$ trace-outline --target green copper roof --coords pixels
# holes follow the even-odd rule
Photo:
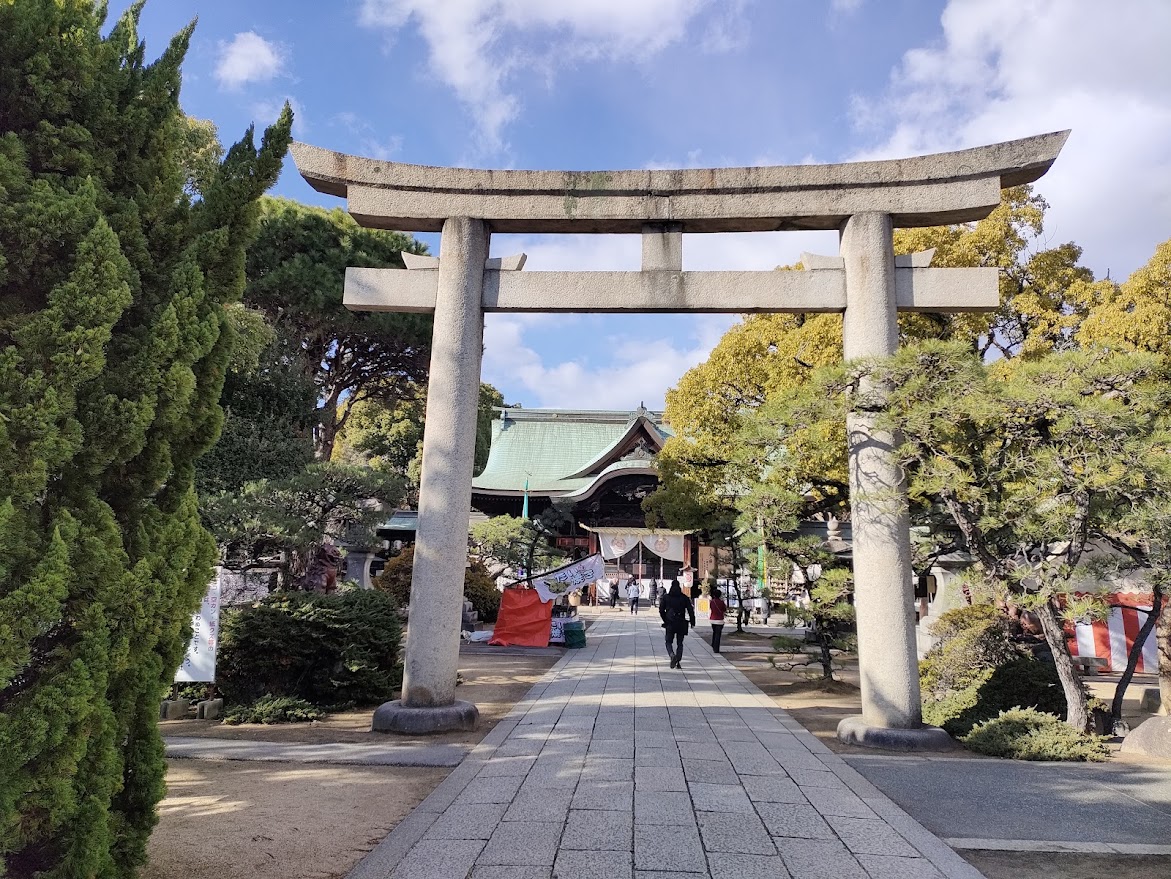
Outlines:
[[[672,432],[662,424],[662,414],[641,409],[633,412],[607,412],[506,409],[492,425],[492,440],[488,461],[483,472],[473,479],[473,491],[497,493],[523,493],[527,478],[530,494],[564,494],[580,490],[590,485],[599,473],[612,463],[611,458],[628,433],[640,420],[658,436],[659,446]]]

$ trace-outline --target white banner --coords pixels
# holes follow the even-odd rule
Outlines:
[[[218,642],[218,622],[221,593],[220,572],[218,568],[216,579],[212,581],[198,611],[192,617],[192,638],[183,661],[175,676],[175,682],[215,682],[216,650]]]
[[[609,560],[619,558],[642,543],[645,548],[656,555],[665,559],[680,562],[684,561],[684,535],[679,533],[648,534],[611,532],[597,530],[602,557]]]
[[[595,554],[586,558],[550,572],[535,576],[531,582],[543,601],[550,601],[582,588],[587,585],[603,578],[604,574],[604,564],[601,555]]]
[[[682,562],[684,558],[684,539],[682,534],[651,534],[642,538],[642,545],[655,554],[667,560]]]
[[[610,533],[598,531],[599,544],[601,553],[604,559],[617,559],[638,545],[640,538],[635,534]]]

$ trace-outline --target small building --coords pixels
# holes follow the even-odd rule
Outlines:
[[[689,585],[698,566],[699,544],[694,534],[677,531],[647,529],[641,502],[659,487],[655,458],[672,432],[660,413],[641,407],[633,411],[582,411],[502,408],[493,423],[489,458],[483,471],[472,480],[472,508],[487,515],[537,516],[554,504],[566,512],[571,520],[556,538],[558,546],[575,558],[601,551],[606,561],[607,573],[669,580],[675,577]]]

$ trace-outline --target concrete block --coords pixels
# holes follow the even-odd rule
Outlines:
[[[205,700],[196,704],[197,719],[210,720],[214,720],[218,719],[222,716],[224,707],[224,701],[222,698]]]
[[[1161,706],[1161,694],[1159,688],[1145,688],[1142,694],[1140,704],[1140,710],[1145,713],[1156,714]]]
[[[162,700],[160,708],[160,719],[165,720],[173,720],[186,718],[190,705],[189,700],[183,699],[177,699],[173,700]]]

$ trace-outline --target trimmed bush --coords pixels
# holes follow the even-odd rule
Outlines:
[[[275,697],[267,694],[250,706],[237,708],[226,715],[223,722],[229,725],[246,723],[269,724],[307,722],[319,720],[325,716],[324,712],[319,708],[302,699],[287,696]]]
[[[500,593],[484,565],[478,561],[472,561],[465,572],[464,597],[471,602],[483,622],[496,622],[500,603]],[[414,554],[413,547],[407,547],[400,554],[389,561],[373,582],[374,588],[387,594],[398,607],[408,606],[409,602]]]
[[[804,640],[787,636],[780,635],[772,637],[771,642],[773,650],[779,653],[794,654],[804,652]]]
[[[1002,712],[999,716],[976,725],[962,741],[972,751],[990,756],[1039,761],[1102,761],[1111,756],[1103,738],[1077,731],[1055,716],[1027,708],[1020,708]]]
[[[411,586],[414,549],[412,545],[403,549],[400,554],[388,560],[381,572],[373,579],[372,583],[375,589],[388,595],[398,608],[405,607],[409,604],[410,590]]]
[[[986,672],[1016,659],[1020,654],[1012,644],[1006,615],[992,605],[975,605],[956,609],[943,614],[931,625],[931,632],[939,639],[920,663],[921,688],[925,699],[941,699],[956,691],[970,687],[987,678]]]
[[[1000,609],[990,605],[975,605],[956,609],[940,616],[931,631],[940,639],[920,664],[920,680],[923,697],[923,718],[926,723],[939,726],[956,737],[967,735],[977,723],[994,718],[1002,712],[1018,707],[1033,708],[1061,717],[1066,713],[1065,697],[1053,664],[1021,652],[1011,640],[1008,618]]]
[[[1066,711],[1066,702],[1055,667],[1049,662],[1028,657],[1020,657],[999,667],[982,671],[970,686],[950,693],[940,699],[924,702],[923,715],[925,723],[940,726],[953,736],[965,736],[977,723],[994,718],[1000,713],[1016,708],[1033,708],[1064,719]]]
[[[359,590],[330,595],[307,593],[278,593],[227,616],[222,628],[216,681],[229,704],[252,704],[265,695],[298,697],[320,707],[337,707],[386,701],[402,679],[397,657],[402,633],[396,605],[386,594],[373,590]]]
[[[478,613],[481,621],[488,623],[494,623],[497,618],[501,600],[501,594],[489,574],[485,566],[480,561],[473,561],[465,572],[464,593],[465,598],[471,602]]]

